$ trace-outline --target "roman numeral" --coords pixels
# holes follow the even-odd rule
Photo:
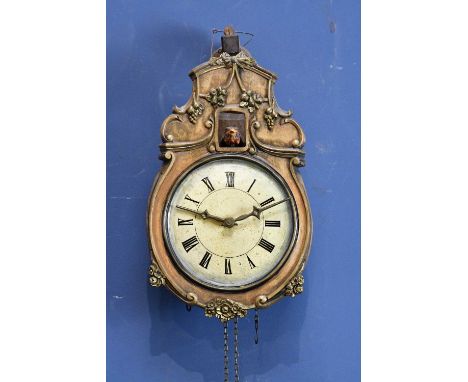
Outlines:
[[[226,257],[225,262],[225,274],[232,274],[230,259],[227,259]]]
[[[182,244],[187,253],[197,245],[199,244],[198,240],[196,236],[192,236],[192,237],[182,242]]]
[[[262,207],[274,201],[275,199],[272,197],[270,197],[270,198],[260,203],[260,204]]]
[[[208,252],[206,252],[201,261],[199,264],[201,266],[206,269],[208,268],[210,261],[212,257],[212,254]]]
[[[211,182],[208,177],[203,178],[202,180],[208,188],[210,193],[211,192],[214,191],[214,188]]]
[[[255,178],[247,191],[249,193],[256,181],[256,180]]]
[[[191,198],[190,197],[187,193],[184,199],[187,200],[188,200],[196,204],[197,205],[198,205],[201,203]]]
[[[265,220],[265,227],[279,227],[281,226],[281,222],[277,220]]]
[[[226,172],[226,187],[234,187],[234,181],[235,173],[233,172]]]
[[[185,225],[193,225],[193,219],[186,219],[188,220],[178,218],[178,226]]]
[[[258,245],[266,250],[271,253],[275,247],[276,246],[266,240],[262,238],[259,243]]]
[[[255,268],[256,266],[253,262],[249,257],[250,256],[247,256],[248,262],[251,269]]]

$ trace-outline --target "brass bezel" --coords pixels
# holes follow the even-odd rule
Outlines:
[[[169,254],[176,265],[187,278],[209,289],[230,292],[247,290],[263,283],[275,275],[287,259],[296,241],[298,229],[297,208],[295,201],[288,185],[280,175],[267,163],[259,159],[240,154],[216,154],[211,156],[201,159],[186,169],[184,173],[179,176],[178,180],[174,184],[171,191],[167,196],[165,203],[164,212],[162,217],[162,221],[164,237],[164,241]],[[262,167],[265,171],[269,171],[272,175],[283,187],[291,198],[290,202],[292,207],[293,217],[293,234],[287,249],[283,255],[280,262],[267,274],[262,278],[252,283],[235,287],[224,287],[208,283],[196,278],[185,269],[178,259],[168,237],[168,229],[170,228],[167,221],[168,210],[174,194],[181,183],[193,170],[210,162],[224,159],[234,159],[252,162]]]

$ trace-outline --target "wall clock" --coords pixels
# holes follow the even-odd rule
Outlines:
[[[289,111],[284,111],[278,106],[272,89],[277,75],[259,66],[247,50],[239,46],[239,36],[228,26],[222,39],[222,48],[215,52],[209,60],[189,72],[194,85],[192,95],[183,107],[174,107],[173,113],[164,120],[161,127],[161,158],[164,163],[155,180],[149,201],[147,218],[151,258],[148,282],[155,287],[165,286],[188,305],[202,308],[206,316],[218,318],[224,324],[224,362],[225,381],[228,381],[228,321],[234,321],[234,356],[235,380],[239,379],[238,369],[237,320],[247,314],[248,310],[265,308],[286,296],[293,297],[303,291],[304,280],[302,273],[310,249],[312,233],[312,219],[305,188],[297,168],[304,165],[304,133]]]

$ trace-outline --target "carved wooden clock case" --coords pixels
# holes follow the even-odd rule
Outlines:
[[[275,74],[259,66],[247,50],[238,46],[238,36],[228,33],[223,38],[223,48],[214,53],[210,60],[194,68],[190,73],[193,84],[192,96],[183,107],[174,107],[173,112],[162,122],[160,148],[163,165],[155,180],[149,201],[147,220],[152,263],[149,272],[149,282],[153,287],[165,286],[187,304],[201,307],[208,317],[216,316],[223,322],[246,315],[248,310],[267,307],[285,296],[295,296],[303,291],[304,280],[302,272],[310,250],[312,231],[311,213],[304,185],[297,169],[304,165],[304,133],[289,111],[281,110],[275,98],[273,88],[277,78]]]

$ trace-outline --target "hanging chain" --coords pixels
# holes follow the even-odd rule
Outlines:
[[[238,319],[236,316],[234,319],[234,362],[235,382],[239,382],[239,352],[238,343],[239,345],[238,336],[239,332],[238,327]],[[223,322],[224,338],[224,382],[229,382],[229,360],[228,356],[229,350],[228,344],[229,340],[228,335],[228,321]]]
[[[229,382],[229,369],[228,348],[228,323],[226,320],[224,323],[223,321],[224,333],[224,382]]]
[[[259,318],[258,309],[256,309],[255,312],[255,320],[254,318],[255,324],[255,334],[254,341],[255,339],[255,344],[258,344],[259,340],[258,329],[259,331]]]
[[[235,378],[235,382],[239,382],[239,361],[238,340],[238,319],[236,316],[234,319],[234,364]]]

